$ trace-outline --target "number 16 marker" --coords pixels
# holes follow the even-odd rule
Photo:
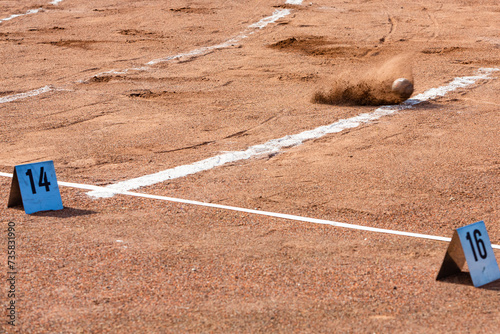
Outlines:
[[[500,279],[500,270],[497,263],[485,225],[483,220],[475,223],[456,229],[451,240],[439,273],[436,279],[440,280],[461,271],[466,261],[469,268],[469,272],[474,286],[478,287]]]
[[[57,181],[53,161],[42,162],[15,166],[11,190],[9,198],[8,207],[12,207],[17,205],[22,204],[26,213],[29,214],[41,211],[54,210],[58,210],[63,209],[63,206]]]

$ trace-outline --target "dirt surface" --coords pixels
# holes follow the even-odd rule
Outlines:
[[[338,78],[358,78],[367,73],[374,73],[392,58],[405,56],[415,84],[414,96],[447,84],[455,78],[476,75],[481,68],[500,69],[500,6],[497,0],[391,1],[309,1],[294,5],[281,0],[132,1],[20,0],[0,3],[0,172],[9,173],[19,164],[53,160],[59,181],[103,186],[203,160],[228,151],[236,151],[376,110],[373,106],[334,106],[312,102],[315,92],[329,90]],[[456,275],[442,282],[435,280],[447,248],[445,242],[333,227],[218,209],[121,195],[108,198],[92,198],[82,189],[60,187],[64,210],[26,215],[21,208],[6,208],[12,179],[0,176],[0,213],[2,249],[0,333],[331,332],[379,333],[386,332],[468,332],[497,333],[500,326],[500,282],[475,289],[468,274]],[[409,232],[451,237],[454,229],[484,219],[492,244],[500,244],[500,83],[498,70],[486,79],[371,122],[280,150],[138,189],[138,192]],[[16,224],[16,326],[8,325],[7,244],[8,221]]]

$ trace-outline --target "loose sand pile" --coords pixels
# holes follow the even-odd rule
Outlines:
[[[349,71],[341,74],[333,80],[332,87],[328,92],[318,91],[313,96],[313,102],[317,103],[337,105],[374,105],[399,104],[407,99],[412,95],[401,95],[392,91],[391,87],[393,82],[398,78],[408,78],[414,85],[412,71],[408,55],[394,57],[374,68],[357,72]]]

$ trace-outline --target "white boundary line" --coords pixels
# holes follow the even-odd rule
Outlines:
[[[231,47],[243,39],[248,38],[248,36],[254,34],[257,29],[263,29],[268,25],[275,22],[279,19],[285,17],[292,12],[288,9],[284,9],[280,10],[277,10],[270,16],[265,17],[259,21],[248,26],[246,30],[238,35],[220,44],[199,48],[189,52],[152,60],[146,63],[146,67],[126,69],[121,71],[113,70],[97,74],[96,76],[107,74],[123,74],[132,70],[139,71],[148,70],[150,66],[165,62],[183,58],[190,58],[204,55],[214,50],[222,49]]]
[[[118,192],[136,189],[147,186],[209,170],[213,168],[221,166],[225,164],[267,154],[275,154],[283,149],[300,145],[307,140],[316,139],[332,133],[337,133],[347,129],[354,128],[381,118],[412,107],[420,103],[437,98],[457,89],[469,86],[480,80],[491,78],[492,73],[500,70],[497,68],[484,68],[479,70],[477,75],[456,78],[447,85],[436,88],[432,88],[423,93],[418,95],[402,104],[397,106],[384,106],[377,109],[371,113],[365,113],[346,119],[342,119],[337,122],[293,135],[288,135],[278,139],[274,139],[262,144],[252,146],[242,151],[236,151],[228,152],[190,164],[176,167],[140,177],[127,180],[106,186],[107,190],[115,190]],[[98,191],[93,191],[88,193],[89,196],[98,197],[112,197],[113,193],[109,191],[104,192]]]
[[[113,69],[108,71],[99,73],[92,77],[98,77],[103,75],[112,74],[118,75],[127,73],[130,71],[145,71],[149,70],[151,66],[161,63],[183,58],[191,58],[205,55],[214,50],[224,49],[233,46],[243,39],[247,38],[258,30],[265,28],[268,25],[275,22],[279,19],[285,17],[292,12],[288,9],[280,9],[282,10],[277,10],[270,16],[265,17],[259,21],[248,26],[244,32],[220,44],[214,45],[193,50],[189,52],[152,60],[148,62],[144,66],[136,68],[130,68],[118,71]],[[0,99],[0,104],[5,103],[38,95],[49,92],[53,90],[60,90],[48,85],[44,87],[27,92],[1,98]],[[84,79],[76,82],[77,83],[85,83],[90,79]],[[63,0],[56,0],[51,3],[56,4]],[[26,14],[20,14],[14,17],[20,16]],[[47,90],[48,86],[52,89]],[[8,18],[9,21],[12,18]],[[0,18],[0,24],[2,21]]]
[[[152,199],[185,204],[233,211],[284,219],[332,226],[363,231],[410,237],[440,241],[450,242],[451,238],[432,235],[385,229],[338,222],[326,220],[272,212],[237,207],[189,200],[148,194],[125,191],[120,191],[118,194],[129,196]],[[58,185],[63,186],[80,189],[98,191],[111,191],[103,187],[58,181]],[[8,177],[12,178],[12,174],[0,172],[0,176]],[[500,249],[500,245],[492,245],[493,248]]]
[[[10,16],[6,18],[0,19],[0,23],[11,20],[18,17],[25,16],[38,13],[44,9],[42,8],[39,8],[35,9],[31,9],[26,12],[27,13],[19,14],[13,14]],[[55,0],[51,2],[48,4],[57,5],[61,2],[64,0]]]
[[[46,86],[41,88],[26,92],[8,96],[2,97],[0,99],[0,104],[5,103],[11,102],[20,99],[28,98],[49,92],[55,90],[52,86]]]
[[[49,92],[55,90],[52,86],[49,85],[30,91],[4,97],[0,98],[0,104],[11,102],[19,99],[23,99],[35,96]],[[0,19],[0,23],[11,20],[18,17],[28,15],[35,14],[43,10],[43,8],[36,9],[32,9],[23,14],[14,14],[9,17],[2,19]],[[57,5],[64,0],[54,0],[48,4]]]
[[[13,14],[10,16],[6,18],[0,19],[0,23],[7,21],[9,21],[15,18],[28,15],[35,14],[41,11],[42,9],[43,8],[39,8],[37,9],[33,9],[29,10],[25,13],[21,14]]]

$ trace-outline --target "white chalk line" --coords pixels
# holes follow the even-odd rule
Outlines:
[[[162,58],[154,59],[146,63],[145,66],[125,69],[123,70],[112,70],[99,73],[93,76],[93,78],[108,75],[123,75],[133,71],[146,71],[151,69],[150,66],[156,65],[161,63],[168,62],[178,59],[183,59],[197,57],[205,55],[213,51],[231,47],[237,44],[237,43],[253,34],[258,30],[265,28],[268,25],[292,13],[289,9],[283,9],[281,10],[277,10],[270,16],[265,17],[259,21],[248,26],[244,32],[222,43],[216,45],[199,48],[188,52]],[[52,84],[44,87],[27,92],[18,94],[11,96],[7,96],[0,99],[0,104],[14,101],[20,99],[31,97],[59,89],[45,89],[48,87],[53,87]],[[87,83],[90,79],[83,79],[76,82],[77,83]],[[56,0],[57,2],[61,2],[63,0]]]
[[[18,17],[30,15],[38,13],[44,9],[42,8],[38,8],[36,9],[31,9],[26,12],[27,13],[19,14],[14,14],[6,18],[0,19],[0,23],[11,20]],[[55,0],[49,3],[50,4],[56,5],[59,3],[63,1],[64,0]]]
[[[120,182],[106,186],[108,190],[125,191],[136,189],[147,186],[209,170],[223,165],[229,163],[247,159],[258,156],[273,154],[277,153],[283,149],[300,145],[307,140],[316,139],[328,134],[340,132],[344,130],[354,128],[367,123],[372,122],[382,117],[390,115],[402,110],[411,108],[417,104],[443,96],[448,93],[460,88],[464,88],[473,84],[479,80],[491,78],[491,74],[496,71],[500,71],[498,68],[484,68],[479,70],[477,75],[455,78],[452,82],[447,85],[436,88],[432,88],[421,94],[417,95],[413,98],[408,100],[403,104],[395,106],[385,106],[378,108],[373,113],[364,113],[348,119],[342,119],[337,122],[293,135],[288,135],[284,137],[271,140],[263,144],[254,145],[242,151],[236,151],[228,152],[190,164],[176,167],[140,177]],[[113,192],[97,192],[93,191],[88,193],[89,196],[98,197],[109,197],[113,196]]]
[[[6,103],[18,100],[36,96],[42,94],[56,90],[52,85],[48,85],[43,87],[26,92],[16,94],[8,96],[2,97],[0,99],[0,104]],[[43,10],[43,8],[36,9],[32,9],[23,14],[14,14],[9,17],[2,19],[0,19],[0,23],[11,20],[18,17],[28,15],[35,14]],[[64,0],[55,0],[49,3],[50,4],[57,5]]]
[[[177,203],[199,206],[246,213],[264,216],[317,224],[327,225],[344,228],[370,232],[410,237],[440,241],[450,242],[452,238],[446,237],[401,231],[351,224],[294,215],[271,212],[224,205],[196,201],[141,193],[126,191],[120,191],[118,192],[113,190],[114,193],[122,195],[159,200]],[[98,186],[74,183],[58,181],[58,185],[68,187],[87,190],[98,191],[111,191],[104,187]],[[8,177],[12,178],[12,174],[0,172],[0,176]],[[500,245],[492,245],[493,248],[500,249]]]
[[[37,9],[33,9],[29,10],[25,13],[21,14],[14,14],[6,18],[0,19],[0,23],[3,22],[9,21],[15,18],[28,15],[35,14],[41,11],[42,9],[43,8],[39,8]]]
[[[124,74],[130,71],[145,71],[150,69],[150,66],[179,59],[188,59],[205,55],[213,51],[228,48],[234,46],[242,40],[253,34],[259,29],[263,29],[268,25],[292,13],[289,9],[280,9],[282,10],[277,10],[270,16],[268,16],[255,23],[249,25],[245,31],[234,37],[229,39],[222,43],[210,46],[208,46],[196,49],[189,52],[151,60],[145,64],[145,66],[138,68],[132,68],[119,71],[115,70],[100,73],[94,76],[97,76],[111,74]]]
[[[272,15],[265,17],[257,22],[249,25],[245,31],[234,37],[220,44],[215,45],[201,48],[191,51],[187,53],[183,53],[176,55],[163,58],[157,59],[152,60],[144,65],[155,65],[162,62],[172,61],[173,60],[183,58],[189,58],[197,56],[204,55],[214,50],[222,49],[231,47],[243,39],[247,38],[258,30],[265,28],[268,24],[274,23],[278,20],[289,15],[292,12],[288,9],[283,9],[279,10],[276,10]],[[300,5],[302,2],[302,0],[287,0],[286,3]]]
[[[35,96],[55,90],[55,88],[51,86],[44,86],[44,87],[30,91],[13,95],[2,97],[0,99],[0,104],[5,103],[11,102],[16,100],[23,99]]]

